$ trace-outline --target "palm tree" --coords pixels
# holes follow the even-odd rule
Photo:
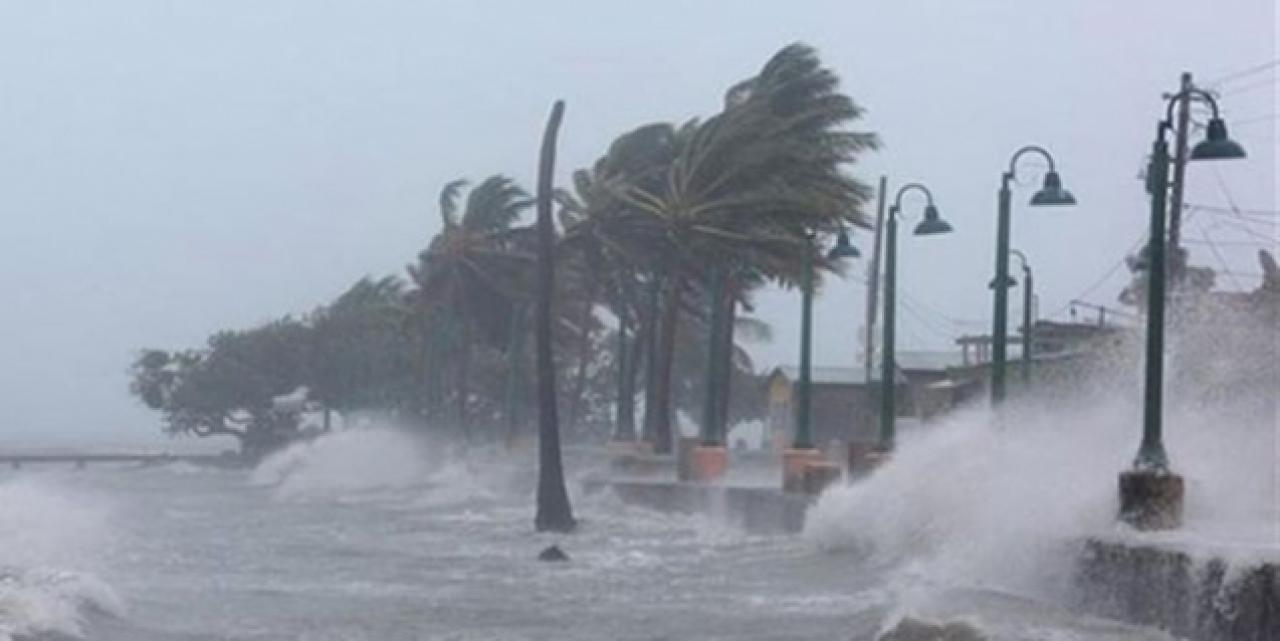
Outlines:
[[[593,233],[617,256],[645,272],[649,283],[660,291],[659,310],[650,310],[648,340],[656,342],[647,363],[655,387],[647,397],[646,427],[655,435],[658,452],[671,450],[671,372],[681,315],[697,300],[710,300],[697,294],[711,276],[733,280],[739,287],[727,287],[730,325],[746,290],[743,284],[771,281],[787,285],[799,282],[806,252],[819,268],[831,268],[808,239],[814,233],[834,233],[844,224],[866,224],[860,208],[870,197],[871,187],[843,173],[843,167],[879,143],[874,135],[843,129],[862,113],[849,97],[838,92],[837,75],[822,66],[812,48],[796,43],[775,54],[756,76],[737,84],[727,93],[724,110],[706,121],[693,120],[681,126],[648,125],[620,137],[593,170],[608,195],[608,212]]]
[[[409,296],[417,307],[427,340],[429,355],[425,367],[437,370],[430,375],[439,375],[444,362],[450,363],[456,420],[460,429],[468,430],[473,350],[477,345],[503,350],[510,333],[509,322],[530,289],[529,273],[533,263],[530,228],[513,226],[531,203],[526,192],[507,177],[498,175],[486,179],[470,191],[459,215],[458,199],[467,182],[460,179],[446,184],[440,195],[441,230],[408,270],[416,289]]]
[[[555,286],[555,233],[552,220],[552,183],[554,168],[556,138],[564,110],[564,101],[557,101],[554,105],[545,130],[540,157],[537,192],[537,272],[535,336],[539,417],[539,473],[535,525],[538,531],[571,531],[576,526],[565,485],[560,445],[555,386],[556,373],[552,351],[552,302]]]

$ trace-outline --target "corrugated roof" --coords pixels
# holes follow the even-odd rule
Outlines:
[[[956,349],[952,351],[897,351],[895,355],[896,365],[901,369],[912,371],[943,371],[950,367],[958,367],[963,365],[962,353]]]
[[[853,385],[863,385],[867,383],[864,368],[842,367],[812,367],[810,372],[811,376],[811,381],[816,384]],[[780,373],[787,379],[791,381],[797,381],[799,377],[799,368],[792,366],[780,366],[774,369],[774,374]],[[899,371],[894,379],[899,383],[907,383],[905,376]],[[880,380],[877,370],[873,372],[872,383]]]

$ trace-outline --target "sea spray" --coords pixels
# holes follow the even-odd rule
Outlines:
[[[272,488],[278,498],[285,500],[321,500],[362,501],[387,499],[408,509],[424,509],[462,502],[491,499],[500,494],[527,494],[531,485],[531,463],[523,464],[497,446],[465,448],[403,429],[390,427],[366,427],[332,432],[308,442],[296,443],[268,457],[251,474],[251,483]]]
[[[1130,465],[1141,435],[1141,370],[1134,346],[1142,337],[1130,334],[1062,384],[1042,382],[1034,393],[1012,399],[995,415],[981,402],[903,435],[891,459],[864,481],[827,491],[809,513],[805,536],[826,550],[851,550],[871,561],[894,564],[904,586],[986,586],[1056,599],[1067,589],[1086,540],[1098,536],[1169,545],[1219,554],[1222,546],[1241,548],[1246,555],[1280,555],[1280,490],[1277,486],[1277,327],[1256,325],[1243,315],[1220,309],[1208,324],[1185,321],[1178,326],[1164,410],[1165,440],[1173,468],[1188,480],[1184,527],[1171,533],[1139,533],[1117,523],[1117,474]]]
[[[0,481],[0,641],[43,635],[82,636],[84,616],[93,611],[117,616],[123,612],[123,602],[110,586],[91,574],[62,568],[93,568],[108,541],[108,509],[99,498],[85,496],[48,474],[36,474]]]
[[[266,458],[252,473],[252,483],[275,487],[282,497],[326,496],[346,492],[406,487],[423,482],[431,469],[427,449],[421,439],[403,431],[392,429],[352,429],[327,434],[311,441],[296,443]]]

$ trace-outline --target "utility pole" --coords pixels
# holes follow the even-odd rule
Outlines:
[[[874,328],[876,320],[877,303],[879,292],[879,272],[881,256],[882,237],[884,226],[886,206],[887,177],[882,175],[879,182],[877,214],[871,262],[868,278],[865,331],[864,367],[865,379],[868,383],[872,380],[875,338]]]
[[[1183,71],[1177,102],[1177,118],[1175,130],[1173,181],[1169,202],[1168,257],[1172,283],[1176,289],[1185,272],[1185,255],[1180,246],[1180,223],[1183,204],[1185,170],[1188,157],[1188,138],[1190,119],[1190,106],[1193,86],[1191,73]]]

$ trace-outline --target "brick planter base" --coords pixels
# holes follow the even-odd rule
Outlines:
[[[716,482],[723,478],[727,470],[728,462],[728,450],[723,446],[710,446],[698,445],[693,448],[691,453],[690,476],[691,481],[701,483],[711,483]]]
[[[1184,490],[1184,483],[1181,476],[1166,472],[1136,471],[1126,471],[1119,476],[1120,508],[1120,518],[1139,530],[1158,530],[1175,529],[1181,525]]]

